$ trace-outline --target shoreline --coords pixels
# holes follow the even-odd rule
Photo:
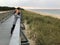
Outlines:
[[[2,13],[6,13],[10,11],[0,11],[0,15]]]
[[[28,11],[39,14],[45,16],[50,16],[51,17],[60,19],[60,15],[56,14],[53,14],[41,12],[30,10],[25,10]]]

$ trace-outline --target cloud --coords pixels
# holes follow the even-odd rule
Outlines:
[[[35,8],[60,8],[60,0],[0,0],[0,6],[22,6],[30,8],[30,7]]]
[[[0,0],[0,6],[18,6],[18,3],[21,1],[19,0]]]
[[[31,7],[39,7],[39,8],[60,8],[60,0],[28,0],[28,1],[27,0],[24,2],[25,1],[21,2],[21,6],[31,6]],[[23,2],[24,2],[24,3]]]

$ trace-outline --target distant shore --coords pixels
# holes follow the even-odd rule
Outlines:
[[[26,10],[34,13],[40,14],[44,16],[49,16],[60,19],[60,15],[56,14],[52,14],[41,12],[34,11],[30,10]]]
[[[8,11],[0,11],[0,13],[6,13],[10,11]]]

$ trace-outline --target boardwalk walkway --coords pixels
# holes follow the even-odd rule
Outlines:
[[[22,26],[20,20],[21,22],[21,18],[18,19],[16,23],[16,25],[14,29],[14,31],[12,36],[11,38],[11,34],[10,34],[13,23],[14,19],[14,18],[13,14],[11,17],[4,22],[2,23],[0,23],[0,45],[29,45],[28,41],[22,30],[23,30],[21,26]],[[21,36],[20,34],[21,32]]]
[[[10,33],[13,22],[14,18],[12,15],[9,19],[4,22],[5,23],[0,24],[0,45],[9,45],[10,37]]]

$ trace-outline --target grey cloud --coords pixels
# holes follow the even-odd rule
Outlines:
[[[2,5],[6,6],[4,5],[9,6],[25,6],[34,7],[47,8],[60,8],[60,0],[0,0],[0,7]]]
[[[60,8],[60,0],[29,0],[29,1],[22,3],[21,2],[21,6],[27,6],[36,7],[40,7],[43,8],[41,7],[46,8]]]

